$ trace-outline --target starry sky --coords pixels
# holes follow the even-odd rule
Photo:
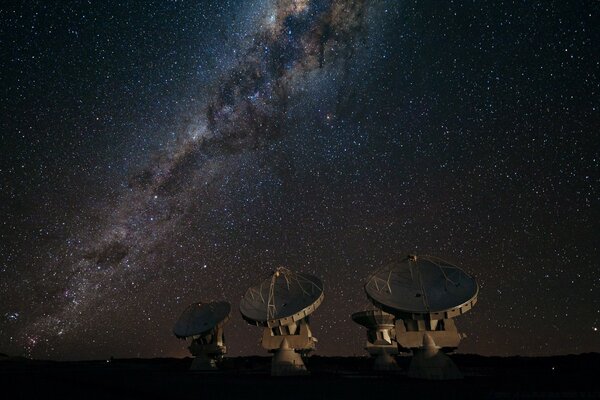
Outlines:
[[[187,356],[186,345],[170,332],[179,314],[193,301],[227,300],[232,303],[233,315],[225,330],[230,355],[266,354],[259,344],[261,330],[244,322],[237,309],[244,291],[281,265],[322,278],[326,299],[310,319],[320,355],[364,355],[365,330],[351,321],[350,314],[369,307],[362,285],[372,271],[410,252],[435,255],[460,266],[477,278],[480,288],[479,303],[455,322],[466,335],[458,351],[488,355],[544,355],[600,351],[599,196],[599,1],[232,0],[110,1],[8,1],[0,7],[0,352],[39,358],[68,359]]]

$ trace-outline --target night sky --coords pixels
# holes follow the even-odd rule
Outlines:
[[[237,308],[244,291],[281,265],[322,278],[326,300],[310,319],[320,355],[364,355],[365,330],[351,321],[350,314],[369,306],[362,287],[368,274],[391,260],[413,252],[441,257],[472,273],[480,284],[479,303],[455,322],[466,336],[458,351],[488,355],[543,355],[600,351],[600,284],[598,240],[600,233],[599,1],[200,0],[160,1],[6,1],[0,7],[0,353],[57,359],[187,356],[186,344],[172,336],[173,323],[188,304],[197,301],[228,300],[234,309],[225,333],[230,355],[264,354],[259,342],[262,330],[243,321]]]

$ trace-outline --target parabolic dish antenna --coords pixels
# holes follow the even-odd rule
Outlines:
[[[191,344],[188,348],[193,356],[195,357],[190,368],[194,370],[200,370],[207,371],[217,369],[217,361],[221,359],[226,352],[226,350],[223,327],[230,317],[231,307],[229,303],[221,301],[222,302],[198,303],[193,303],[185,309],[176,322],[172,332],[180,339],[192,338]]]
[[[179,338],[185,338],[193,336],[198,336],[210,331],[214,328],[224,325],[229,319],[231,310],[230,303],[221,301],[222,302],[198,303],[193,303],[185,309],[177,321],[173,329],[175,336]]]
[[[250,324],[264,327],[261,343],[263,347],[274,354],[271,365],[271,372],[272,376],[305,375],[307,371],[301,356],[307,354],[315,348],[317,340],[312,335],[308,321],[308,316],[314,312],[322,302],[324,298],[323,286],[321,280],[314,276],[307,274],[294,272],[281,266],[268,278],[247,290],[240,303],[240,311],[244,319]]]
[[[294,272],[282,267],[276,270],[271,277],[267,278],[259,284],[251,287],[247,290],[240,303],[240,311],[247,322],[254,325],[271,327],[289,325],[307,317],[319,307],[324,297],[322,282],[317,277],[307,274]]]
[[[377,271],[369,277],[364,287],[368,298],[378,307],[396,316],[425,315],[431,319],[440,319],[451,318],[467,311],[476,303],[478,292],[478,286],[476,280],[458,267],[435,257],[410,255],[400,261],[392,262]]]
[[[462,376],[452,361],[445,353],[456,350],[463,336],[457,330],[453,318],[470,310],[477,301],[478,287],[476,280],[460,268],[437,257],[410,255],[398,261],[393,262],[378,270],[368,278],[364,287],[367,296],[375,306],[395,316],[395,341],[400,351],[412,351],[413,355],[409,372],[409,376],[424,379],[456,379]]]

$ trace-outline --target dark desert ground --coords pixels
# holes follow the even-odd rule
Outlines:
[[[217,399],[285,398],[290,399],[367,399],[376,397],[466,399],[600,399],[598,376],[600,368],[600,353],[585,354],[548,357],[486,357],[475,355],[457,354],[452,357],[465,376],[464,380],[450,381],[427,381],[411,379],[406,376],[409,358],[401,356],[398,360],[401,370],[398,374],[374,373],[371,369],[371,359],[364,357],[309,357],[306,363],[312,375],[304,377],[269,377],[269,357],[237,357],[224,359],[219,373],[204,373],[187,371],[191,359],[123,359],[71,362],[39,361],[4,357],[0,363],[0,381],[3,397],[12,399],[31,398],[131,399],[136,398]]]

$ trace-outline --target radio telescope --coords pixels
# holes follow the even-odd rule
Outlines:
[[[308,373],[300,355],[306,355],[315,349],[317,340],[312,334],[309,325],[308,316],[317,309],[322,302],[324,297],[322,282],[314,276],[302,273],[296,273],[284,267],[280,267],[269,277],[257,285],[251,287],[247,290],[240,303],[240,311],[244,319],[250,324],[264,327],[261,345],[270,352],[274,354],[271,365],[271,375],[275,376],[294,375],[302,375]]]
[[[452,379],[462,377],[454,363],[444,354],[457,348],[463,336],[458,332],[453,318],[470,310],[477,301],[478,287],[476,280],[460,268],[438,258],[430,256],[410,255],[400,261],[393,262],[375,272],[368,278],[365,288],[366,295],[376,307],[395,316],[395,329],[396,339],[400,351],[413,351],[413,356],[409,372],[410,376],[427,379]]]
[[[216,361],[221,359],[226,352],[226,347],[224,341],[223,327],[229,319],[231,308],[230,303],[221,301],[222,302],[198,303],[193,303],[185,309],[177,321],[173,329],[173,332],[177,338],[182,339],[192,338],[192,342],[188,348],[194,357],[190,370],[216,370]]]
[[[395,327],[395,319],[393,315],[379,309],[373,309],[359,312],[352,314],[353,321],[367,328],[367,342],[365,348],[371,356],[375,358],[374,369],[381,371],[393,371],[398,369],[394,356],[398,354],[398,345],[396,340]]]

